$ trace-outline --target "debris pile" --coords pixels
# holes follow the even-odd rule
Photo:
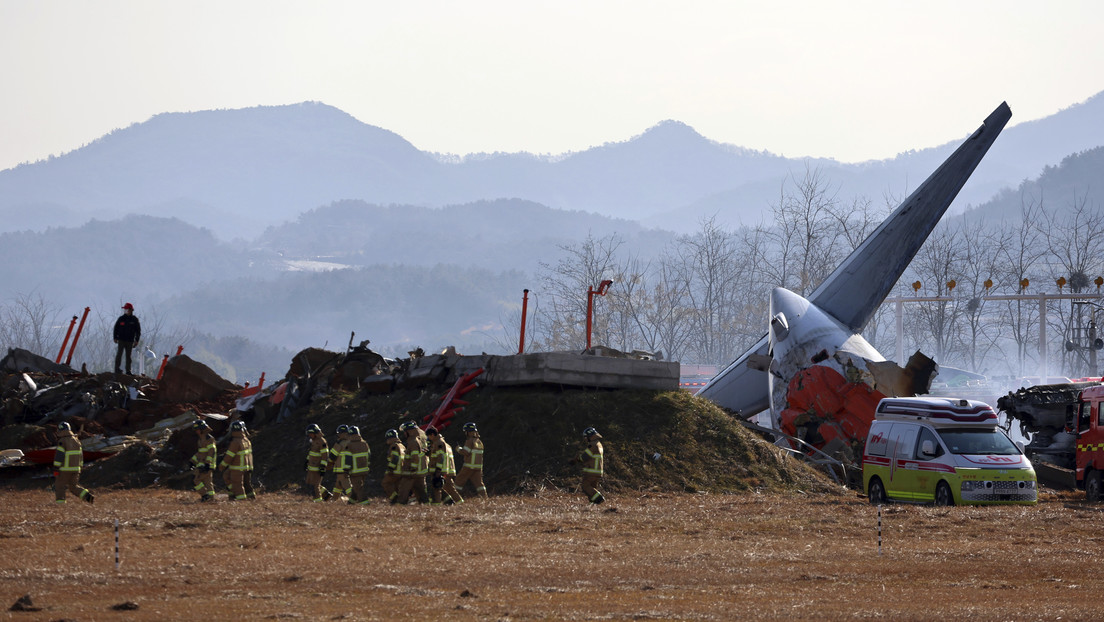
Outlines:
[[[254,485],[263,491],[300,487],[304,480],[303,464],[308,445],[304,430],[316,422],[331,439],[338,425],[358,425],[372,449],[369,494],[378,494],[385,456],[383,432],[411,419],[424,426],[435,420],[449,443],[457,444],[463,436],[458,423],[476,421],[488,450],[484,475],[492,494],[533,491],[548,487],[571,487],[578,482],[578,467],[569,463],[580,447],[582,429],[599,426],[606,442],[607,483],[610,489],[731,492],[776,488],[821,491],[837,489],[828,479],[754,435],[712,403],[677,390],[576,387],[556,382],[522,384],[518,378],[540,378],[530,354],[520,357],[463,356],[452,349],[431,356],[415,349],[407,359],[389,359],[369,350],[365,342],[342,353],[309,347],[295,355],[284,378],[269,387],[245,389],[221,379],[203,364],[181,355],[170,359],[161,380],[38,369],[28,365],[28,353],[18,354],[24,368],[5,368],[5,403],[15,400],[10,425],[0,429],[0,448],[17,448],[29,455],[38,450],[52,454],[56,424],[67,420],[83,439],[87,459],[95,451],[112,454],[87,464],[82,481],[93,487],[165,485],[187,490],[193,486],[188,463],[197,446],[191,423],[201,417],[211,424],[220,456],[229,442],[229,422],[243,420],[253,439]],[[666,370],[676,364],[645,360]],[[32,392],[25,384],[24,373],[37,385]],[[552,353],[585,358],[592,364],[594,355]],[[614,358],[614,364],[640,362]]]

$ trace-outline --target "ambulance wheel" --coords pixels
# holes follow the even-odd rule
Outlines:
[[[872,477],[868,484],[868,497],[871,504],[878,505],[886,504],[887,498],[885,490],[880,478],[876,477]]]
[[[950,487],[946,482],[940,481],[936,488],[935,495],[935,505],[940,506],[954,506],[954,498]]]
[[[1093,469],[1085,479],[1085,490],[1087,500],[1091,502],[1099,502],[1102,498],[1102,488],[1104,488],[1104,472]]]

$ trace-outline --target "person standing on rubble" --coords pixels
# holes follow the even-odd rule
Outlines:
[[[66,491],[71,492],[79,498],[91,504],[94,500],[94,494],[79,485],[79,476],[83,466],[83,450],[80,442],[67,422],[60,422],[57,427],[57,438],[58,442],[53,463],[54,477],[55,503],[60,504],[66,503]]]
[[[216,442],[212,435],[210,426],[200,418],[193,423],[193,428],[197,434],[197,451],[191,458],[192,467],[194,471],[194,489],[201,494],[200,502],[209,502],[215,499],[215,489],[213,481],[213,473],[216,467],[217,455]]]
[[[349,463],[350,485],[352,489],[352,495],[349,500],[349,504],[357,504],[366,505],[370,503],[365,491],[365,486],[370,463],[370,449],[366,441],[362,438],[359,428],[355,426],[349,426],[348,431],[349,441],[347,448],[349,455]]]
[[[464,457],[463,465],[455,480],[455,487],[458,492],[462,492],[466,483],[470,482],[480,497],[484,499],[488,497],[486,488],[483,482],[483,460],[484,446],[481,440],[476,424],[472,421],[464,424],[462,429],[466,434],[465,443],[456,450]]]
[[[385,440],[389,450],[387,460],[386,469],[381,483],[385,497],[391,503],[397,502],[399,484],[402,478],[402,470],[405,454],[405,448],[399,437],[397,430],[390,429],[385,432]]]
[[[231,434],[231,442],[218,469],[224,472],[224,478],[230,489],[230,500],[256,499],[251,480],[251,474],[253,470],[253,461],[251,444],[244,422],[235,420],[230,426]]]
[[[113,333],[113,339],[117,347],[114,369],[115,374],[122,374],[121,364],[125,352],[125,368],[127,376],[131,374],[132,349],[137,345],[141,335],[141,328],[139,320],[134,314],[134,306],[128,301],[122,307],[123,313],[115,322]]]
[[[426,476],[428,472],[428,457],[426,451],[427,445],[425,432],[419,428],[414,421],[409,421],[400,425],[399,432],[403,435],[405,443],[405,453],[402,471],[402,478],[400,482],[396,502],[403,504],[407,503],[412,493],[416,494],[419,503],[426,503],[428,499],[426,484]]]
[[[583,451],[575,458],[574,462],[580,462],[583,466],[583,477],[581,483],[582,490],[592,504],[601,504],[605,499],[603,494],[597,487],[604,474],[604,450],[600,441],[602,437],[594,427],[588,427],[583,433],[587,445]]]
[[[431,426],[426,429],[426,434],[430,443],[430,472],[432,479],[432,505],[438,505],[442,503],[443,497],[447,494],[448,498],[443,500],[445,504],[450,505],[457,503],[463,503],[463,498],[457,491],[453,483],[456,472],[454,455],[451,447],[444,439],[435,427]]]
[[[335,474],[335,481],[332,494],[334,499],[348,498],[351,492],[350,480],[346,460],[349,455],[347,450],[348,440],[348,426],[343,424],[336,429],[337,440],[330,449],[330,468]]]
[[[321,502],[331,494],[322,487],[322,473],[328,468],[330,455],[328,446],[321,429],[317,424],[311,424],[306,428],[306,433],[310,441],[310,445],[306,462],[306,483],[314,502]]]

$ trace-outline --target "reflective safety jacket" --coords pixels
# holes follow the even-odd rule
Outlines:
[[[318,434],[311,442],[308,454],[308,471],[315,472],[325,471],[329,463],[330,452],[326,441],[321,434]]]
[[[402,443],[395,439],[388,439],[389,449],[386,472],[401,476],[403,472],[402,468],[405,456],[405,449]]]
[[[428,457],[426,454],[426,442],[424,437],[424,433],[409,436],[406,440],[405,445],[405,456],[402,475],[418,475],[425,476],[428,472]]]
[[[439,436],[432,446],[430,461],[430,472],[446,475],[455,475],[456,471],[453,451],[450,445]]]
[[[479,470],[483,469],[483,461],[484,445],[477,435],[474,437],[469,437],[462,446],[456,450],[464,456],[463,467]]]
[[[197,436],[197,450],[191,459],[193,465],[198,466],[205,463],[212,471],[216,466],[217,457],[216,440],[206,431]]]
[[[58,444],[55,451],[55,455],[53,463],[53,468],[60,472],[78,472],[82,469],[83,463],[83,452],[81,444],[74,433],[70,430],[60,432],[58,438]]]
[[[351,475],[357,475],[367,473],[369,469],[370,455],[370,448],[363,438],[359,436],[353,436],[346,448],[348,459],[347,467]]]
[[[343,461],[343,455],[347,453],[346,447],[348,443],[348,439],[342,439],[335,442],[334,446],[330,448],[330,466],[335,473],[344,473],[348,470]]]
[[[600,441],[596,440],[581,453],[581,460],[583,464],[583,473],[590,474],[603,475],[604,467],[603,447]]]
[[[252,450],[250,441],[241,431],[234,431],[232,434],[232,439],[222,461],[221,466],[225,466],[231,470],[244,471],[253,471],[253,465]]]

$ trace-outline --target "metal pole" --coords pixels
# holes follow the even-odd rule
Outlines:
[[[1089,345],[1089,376],[1096,377],[1100,376],[1097,366],[1097,351],[1095,345],[1096,340],[1095,309],[1091,309],[1090,314],[1088,339]]]
[[[586,336],[585,349],[588,350],[591,348],[592,320],[593,308],[593,297],[595,292],[592,287],[588,287],[587,311],[586,324]]]
[[[904,365],[903,327],[903,301],[899,299],[895,303],[896,319],[896,360],[897,364],[903,367]]]
[[[69,353],[66,359],[66,365],[70,365],[77,344],[87,317],[90,311],[90,307],[86,307],[83,312],[81,319],[71,345]]]
[[[66,334],[60,349],[58,353],[56,358],[55,363],[60,363],[62,357],[64,353],[74,326],[78,318],[74,315],[69,326]]]
[[[1049,384],[1049,375],[1046,336],[1046,294],[1039,294],[1039,350],[1041,362],[1041,366],[1042,384]]]
[[[523,354],[525,345],[526,319],[527,315],[528,289],[523,289],[523,303],[521,315],[520,334],[518,354]]]

